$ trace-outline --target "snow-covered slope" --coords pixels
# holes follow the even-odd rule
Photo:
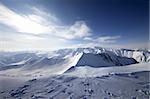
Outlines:
[[[65,58],[64,60],[57,62],[58,59],[54,60],[56,59],[46,58],[47,59],[43,58],[39,59],[41,60],[36,61],[31,64],[25,64],[25,65],[21,67],[8,69],[2,70],[0,71],[0,75],[11,76],[43,76],[41,75],[47,76],[51,75],[62,74],[66,71],[73,66],[75,66],[77,63],[79,59],[82,55],[82,53],[81,53],[79,54],[78,54],[74,56],[69,58]]]
[[[123,56],[131,58],[134,58],[136,61],[141,62],[146,62],[150,61],[150,52],[146,51],[138,50],[132,50],[122,49],[120,50],[115,50],[114,52],[116,55]]]
[[[148,79],[149,79],[150,68],[149,63],[150,65],[150,52],[146,51],[139,50],[117,49],[110,49],[96,47],[94,48],[87,48],[65,49],[61,49],[56,51],[48,52],[0,52],[0,86],[0,98],[5,99],[66,99],[99,99],[99,97],[103,99],[149,99],[150,94],[149,89],[149,83]]]
[[[134,64],[126,66],[124,66],[118,67],[120,66],[112,67],[106,67],[98,68],[94,68],[90,66],[85,66],[73,67],[69,69],[69,70],[65,72],[65,75],[69,75],[83,77],[93,77],[107,75],[111,74],[115,74],[119,73],[119,74],[136,72],[143,71],[150,71],[150,63],[148,62],[149,63],[144,63]]]
[[[9,89],[1,88],[0,93],[0,98],[3,99],[100,99],[149,99],[150,92],[149,91],[149,80],[148,82],[150,72],[134,72],[136,73],[118,74],[108,75],[100,77],[86,77],[82,78],[73,76],[61,75],[47,77],[41,78],[31,78],[33,79],[26,81],[28,82],[21,83],[26,78],[21,78],[15,79],[17,83],[18,84],[14,84],[14,80],[6,79],[6,80],[10,82],[4,83],[0,83],[1,84],[7,88],[10,87]],[[12,82],[14,86],[9,86],[7,86],[12,84]],[[17,87],[14,88],[16,85]]]
[[[70,55],[70,56],[74,56],[74,54],[79,53],[88,53],[97,54],[106,53],[110,56],[114,55],[122,57],[132,58],[136,60],[138,62],[146,62],[150,61],[150,52],[143,50],[137,50],[121,49],[115,49],[107,48],[96,47],[92,48],[82,48],[66,49],[61,49],[53,52],[58,55],[60,56],[58,57],[62,57]]]
[[[50,52],[0,52],[0,74],[4,73],[7,74],[27,75],[33,75],[54,74],[58,74],[62,73],[71,68],[74,66],[79,67],[77,66],[82,66],[101,67],[122,66],[127,65],[134,64],[138,62],[149,62],[150,60],[150,52],[146,51],[138,50],[118,49],[112,49],[96,47],[94,48],[80,48],[66,49],[62,49]]]

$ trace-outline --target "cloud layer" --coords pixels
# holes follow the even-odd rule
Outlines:
[[[49,50],[50,49],[62,47],[75,46],[82,45],[82,47],[89,45],[97,46],[100,45],[107,45],[111,44],[116,43],[117,40],[121,38],[121,36],[100,36],[94,35],[93,30],[88,26],[86,22],[82,20],[78,21],[76,21],[70,25],[63,25],[63,22],[59,19],[53,14],[37,8],[38,7],[31,7],[27,8],[30,9],[32,13],[28,14],[22,14],[18,13],[7,7],[1,3],[0,4],[0,26],[5,25],[9,27],[8,30],[13,28],[13,31],[9,32],[3,32],[1,29],[0,34],[0,44],[5,46],[1,49],[22,49],[24,50],[29,49],[33,50],[38,49],[42,50],[45,49]],[[77,43],[72,42],[75,40],[77,41],[81,41]]]
[[[24,33],[37,34],[45,34],[52,35],[66,39],[73,39],[85,37],[90,35],[90,30],[91,30],[84,21],[78,21],[73,24],[69,26],[63,26],[58,23],[60,23],[58,19],[52,14],[45,12],[36,8],[36,7],[31,7],[33,14],[27,15],[21,15],[11,10],[7,7],[2,4],[0,4],[0,23],[4,24],[16,30],[16,32]]]
[[[98,37],[94,39],[90,37],[85,37],[84,40],[97,43],[114,43],[120,38],[122,37],[120,36],[101,36],[99,37]]]

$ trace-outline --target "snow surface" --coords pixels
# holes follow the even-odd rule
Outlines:
[[[150,75],[149,77],[150,69],[150,52],[141,50],[117,49],[112,49],[106,48],[97,47],[93,48],[87,48],[65,49],[61,49],[56,51],[48,52],[0,52],[0,99],[149,99],[150,93]]]
[[[26,65],[20,68],[9,69],[0,71],[0,75],[15,76],[34,76],[32,77],[38,76],[42,76],[42,75],[46,76],[58,74],[62,74],[67,71],[67,70],[73,66],[75,66],[77,63],[79,59],[82,55],[82,53],[79,54],[74,56],[64,60],[65,61],[59,62],[54,61],[55,59],[52,61],[48,59],[45,60],[45,57],[43,60],[43,58],[37,61],[32,65],[26,66]],[[55,62],[57,63],[54,63]]]
[[[6,89],[8,90],[2,89],[0,91],[0,95],[1,99],[100,99],[149,99],[150,93],[149,87],[150,85],[149,78],[149,74],[150,72],[135,72],[137,73],[117,74],[110,75],[98,77],[82,77],[82,78],[74,76],[60,75],[47,77],[41,78],[35,78],[28,80],[28,81],[21,84],[14,88]],[[18,78],[18,80],[20,79],[22,78]]]
[[[134,64],[138,62],[149,62],[150,58],[150,52],[146,51],[137,50],[119,49],[112,49],[96,47],[94,48],[84,48],[66,49],[62,49],[50,52],[0,52],[0,74],[1,74],[5,72],[5,74],[20,75],[42,75],[43,73],[43,71],[49,74],[58,74],[62,73],[69,68],[73,66],[87,66],[85,65],[97,67],[122,66],[132,64]]]
[[[150,71],[150,63],[148,63],[150,62],[146,63],[132,64],[132,65],[117,67],[119,66],[112,67],[108,67],[94,68],[90,66],[84,66],[74,67],[70,69],[67,71],[66,71],[65,75],[69,75],[81,77],[93,77],[102,76],[106,75],[120,73],[118,74],[129,73],[135,72],[146,71]]]

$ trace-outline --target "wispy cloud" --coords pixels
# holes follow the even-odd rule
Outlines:
[[[120,38],[122,37],[120,36],[101,36],[103,37],[99,37],[96,39],[94,41],[102,43],[114,43]]]
[[[32,33],[37,34],[45,32],[48,32],[50,29],[49,28],[34,21],[30,20],[30,18],[26,18],[29,16],[26,16],[20,15],[11,10],[2,4],[0,4],[0,23],[10,26],[10,27],[15,29],[17,32],[21,32]]]
[[[66,46],[69,46],[72,39],[81,39],[88,36],[92,35],[90,27],[83,21],[76,21],[70,25],[63,25],[63,24],[55,15],[45,11],[37,8],[38,7],[29,7],[32,13],[28,14],[21,14],[14,11],[1,3],[0,4],[0,26],[4,25],[7,26],[7,30],[12,29],[14,30],[12,31],[5,31],[1,30],[0,33],[0,46],[2,46],[0,49],[1,50],[44,50],[49,50],[53,49],[62,48]]]
[[[68,47],[75,46],[79,47],[79,46],[83,47],[94,46],[101,46],[108,47],[106,46],[113,47],[123,47],[123,45],[117,45],[116,41],[117,42],[122,37],[119,35],[113,36],[107,35],[109,36],[99,36],[92,34],[93,30],[89,27],[85,21],[76,21],[70,25],[63,25],[63,22],[59,19],[53,14],[45,11],[36,7],[29,7],[29,9],[31,9],[32,14],[23,14],[17,13],[4,5],[0,3],[0,24],[3,24],[15,30],[9,33],[2,32],[2,29],[0,32],[0,44],[5,46],[1,48],[4,49],[24,49],[22,50],[30,49],[34,50],[35,49],[45,49],[49,50],[54,48],[55,49],[61,47]],[[69,42],[73,40],[80,40],[80,42],[76,43]],[[141,46],[147,45],[145,44],[141,44]],[[133,44],[130,45],[133,46]],[[2,35],[5,34],[7,35]],[[127,46],[129,45],[124,45]]]
[[[104,36],[94,37],[90,36],[92,37],[86,37],[82,40],[86,42],[75,45],[71,46],[72,47],[84,47],[82,46],[87,47],[93,47],[97,46],[102,47],[107,47],[112,48],[110,47],[115,48],[119,48],[123,47],[121,46],[116,43],[118,40],[119,38],[120,40],[121,36]]]
[[[58,23],[60,23],[59,20],[54,14],[48,13],[35,7],[31,7],[33,14],[23,15],[21,15],[13,11],[7,7],[2,4],[0,4],[0,23],[7,25],[14,29],[18,32],[22,33],[39,34],[48,34],[52,36],[56,36],[65,39],[73,39],[85,37],[91,35],[90,30],[91,32],[91,30],[84,21],[77,21],[73,24],[68,26],[65,25],[63,26]]]
[[[94,38],[90,37],[85,37],[84,39],[85,41],[89,41],[95,43],[114,43],[120,38],[122,37],[120,36],[102,36]]]
[[[39,9],[36,7],[31,7],[32,12],[33,10],[33,15],[44,16],[45,22],[45,23],[52,24],[50,25],[58,24],[60,21],[54,14],[46,12],[46,11]],[[48,20],[50,21],[45,21]],[[42,22],[42,24],[43,24],[43,23]]]
[[[60,31],[56,31],[56,35],[61,37],[65,39],[73,39],[87,37],[93,35],[91,33],[91,29],[88,27],[84,21],[76,21],[73,25],[69,26],[66,26],[62,28],[60,28]]]

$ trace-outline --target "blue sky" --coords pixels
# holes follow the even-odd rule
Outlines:
[[[104,47],[127,48],[147,48],[149,40],[149,0],[0,0],[0,42],[1,46],[0,50],[50,50],[67,47],[79,47],[98,46]]]

